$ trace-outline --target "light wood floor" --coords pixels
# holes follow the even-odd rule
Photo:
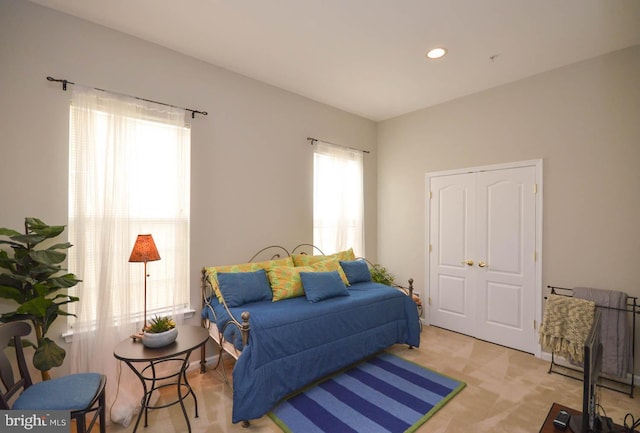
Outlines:
[[[405,345],[393,346],[389,351],[429,368],[467,383],[467,387],[416,432],[428,433],[492,432],[499,433],[538,432],[553,401],[577,409],[581,408],[582,382],[556,374],[547,374],[549,363],[530,355],[434,327],[423,327],[421,348],[409,350]],[[249,430],[231,422],[232,391],[221,380],[217,372],[212,371],[202,374],[195,370],[189,374],[189,380],[197,395],[199,406],[199,418],[194,418],[193,400],[189,397],[186,404],[194,433],[229,433],[233,432],[256,433],[281,433],[280,429],[266,416],[252,421]],[[186,431],[186,423],[178,405],[165,409],[150,411],[149,426],[145,429],[142,422],[137,432],[169,433]],[[617,423],[622,423],[625,413],[632,413],[636,418],[640,417],[640,395],[632,399],[621,393],[603,389],[600,395],[600,401],[607,413]],[[111,425],[107,427],[107,433],[121,433],[133,431],[133,421],[129,426]]]

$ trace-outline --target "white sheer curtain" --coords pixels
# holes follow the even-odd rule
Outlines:
[[[317,141],[314,145],[314,202],[313,243],[327,254],[351,248],[357,256],[364,256],[364,223],[363,162],[363,152],[343,147]]]
[[[144,284],[144,264],[127,262],[137,234],[152,234],[162,260],[148,263],[148,289],[147,304],[148,316],[160,312],[164,315],[172,315],[180,324],[182,312],[189,302],[190,131],[185,119],[185,111],[115,94],[74,86],[70,111],[69,230],[69,240],[75,246],[69,250],[69,269],[84,281],[73,290],[81,300],[72,306],[77,318],[70,318],[69,324],[73,333],[69,359],[72,371],[98,371],[107,375],[107,403],[112,421],[127,425],[137,409],[142,393],[142,388],[127,366],[118,362],[113,355],[113,349],[118,343],[143,328]]]

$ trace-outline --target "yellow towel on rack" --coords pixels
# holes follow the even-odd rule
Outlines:
[[[539,331],[540,343],[543,348],[547,348],[573,362],[583,363],[583,347],[592,325],[595,311],[595,303],[587,300],[551,294],[547,298],[543,320]]]

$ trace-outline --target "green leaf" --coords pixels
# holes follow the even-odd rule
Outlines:
[[[25,247],[21,244],[17,242],[10,240],[0,240],[0,244],[9,245],[13,248],[23,248]]]
[[[0,285],[8,286],[14,288],[21,290],[23,286],[24,277],[20,276],[3,273],[0,273]]]
[[[81,280],[77,279],[74,274],[66,274],[64,275],[50,278],[46,281],[50,285],[57,288],[69,288],[74,286],[78,284]]]
[[[73,246],[71,243],[67,242],[63,243],[59,243],[52,246],[47,249],[49,250],[64,249],[68,249],[72,247]]]
[[[61,234],[64,230],[65,226],[50,226],[43,222],[43,221],[36,218],[26,218],[26,224],[29,231],[37,234],[45,236],[45,238],[50,238],[55,237]]]
[[[22,345],[24,347],[32,347],[35,349],[37,349],[37,345],[32,342],[31,340],[25,339],[21,339]]]
[[[0,228],[0,236],[8,236],[6,237],[18,236],[22,234],[12,229],[4,228]]]
[[[42,282],[51,276],[61,271],[63,269],[58,265],[50,265],[41,263],[37,263],[32,261],[27,267],[29,267],[29,275],[35,276],[33,277]]]
[[[46,223],[45,223],[40,219],[33,217],[26,217],[25,220],[25,222],[28,227],[29,227],[35,226],[33,227],[41,226],[46,226]]]
[[[70,316],[77,317],[77,315],[72,313],[67,312],[63,310],[59,310],[58,313],[59,316]]]
[[[33,289],[36,295],[36,297],[41,298],[45,298],[49,295],[60,289],[58,288],[53,288],[49,286],[46,282],[42,282],[34,285],[33,284]]]
[[[23,292],[16,288],[3,285],[0,285],[0,298],[8,299],[12,299],[18,303],[22,303],[25,298]]]
[[[46,371],[52,368],[61,366],[64,360],[66,353],[64,349],[63,349],[50,339],[45,337],[40,341],[33,358],[33,363],[36,368],[41,371]]]
[[[38,263],[48,265],[52,265],[60,263],[64,261],[66,257],[66,253],[60,252],[53,250],[48,249],[44,250],[30,251],[29,255],[32,259]]]
[[[34,234],[19,234],[10,238],[13,240],[24,245],[30,244],[32,246],[36,245],[48,238],[44,235]]]
[[[0,322],[5,323],[16,321],[20,321],[31,320],[32,318],[33,317],[27,315],[21,314],[19,314],[14,311],[15,312],[8,312],[1,315],[0,316]]]
[[[21,314],[26,314],[34,316],[34,317],[43,318],[45,317],[48,309],[53,303],[53,301],[49,299],[42,297],[37,297],[23,303],[16,311]]]
[[[5,269],[13,273],[16,267],[16,261],[13,259],[8,257],[7,252],[3,250],[0,250],[0,268]],[[0,273],[1,276],[4,273]]]
[[[55,302],[55,304],[59,307],[63,305],[79,301],[78,297],[60,294],[54,298],[54,300],[65,299],[61,302]],[[57,311],[59,314],[63,314],[62,310]]]

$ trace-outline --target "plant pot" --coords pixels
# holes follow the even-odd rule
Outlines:
[[[144,332],[142,338],[142,342],[144,346],[151,348],[156,348],[165,346],[170,344],[174,342],[177,337],[178,333],[177,327],[167,331],[159,333],[152,333]]]

